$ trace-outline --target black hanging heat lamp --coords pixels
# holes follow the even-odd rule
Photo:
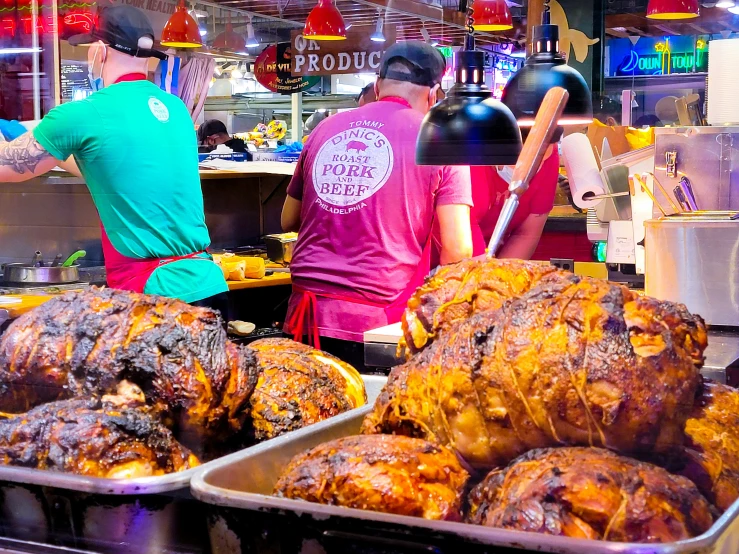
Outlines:
[[[527,59],[523,68],[516,73],[507,84],[503,92],[502,100],[511,110],[522,128],[531,127],[537,112],[547,92],[554,87],[563,87],[569,94],[569,98],[559,122],[560,126],[587,125],[593,121],[593,109],[590,89],[581,74],[573,68],[567,65],[565,58],[559,51],[559,26],[551,24],[549,0],[545,0],[542,24],[533,28],[533,52]]]
[[[468,33],[465,38],[465,48],[455,54],[455,84],[449,91],[446,98],[434,106],[424,118],[417,141],[416,152],[416,163],[420,165],[454,165],[473,166],[515,165],[522,148],[521,134],[513,113],[502,103],[492,98],[490,89],[485,85],[484,52],[475,50],[471,1],[467,11]]]

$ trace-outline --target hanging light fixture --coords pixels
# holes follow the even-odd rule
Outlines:
[[[731,8],[736,6],[736,4],[735,0],[720,0],[716,5],[715,7],[720,8],[725,8],[723,9]]]
[[[231,19],[231,14],[230,11],[227,15],[227,19],[225,31],[219,34],[214,41],[212,47],[227,50],[234,52],[244,52],[246,49],[246,45],[244,37],[241,34],[234,32]]]
[[[249,16],[249,21],[247,25],[247,33],[246,48],[254,48],[260,45],[259,41],[256,37],[253,25],[252,16]]]
[[[522,148],[521,134],[513,114],[505,105],[491,97],[491,91],[485,84],[485,53],[475,50],[473,12],[471,7],[468,11],[468,33],[465,38],[464,50],[455,53],[456,68],[455,84],[448,93],[445,99],[435,105],[424,118],[418,137],[416,149],[416,162],[420,165],[515,165]]]
[[[318,4],[312,9],[307,18],[304,29],[303,36],[308,39],[329,41],[346,39],[346,27],[342,15],[334,4],[332,0],[318,0]]]
[[[507,84],[502,95],[502,100],[512,111],[521,127],[531,127],[537,112],[547,92],[554,87],[563,87],[569,94],[569,98],[559,122],[560,125],[587,125],[593,121],[592,97],[589,87],[580,73],[566,64],[565,58],[559,51],[559,27],[550,23],[549,0],[545,0],[543,19],[543,24],[535,26],[533,30],[533,52],[527,59],[523,68],[514,75]],[[555,140],[560,137],[555,133]]]
[[[174,12],[165,25],[162,32],[161,43],[164,46],[178,48],[198,48],[202,46],[202,42],[198,24],[194,17],[189,13],[185,4],[185,0],[180,0]]]
[[[386,39],[383,32],[383,20],[382,15],[380,10],[378,10],[378,15],[375,32],[370,37],[371,41],[375,42],[384,43]]]
[[[647,7],[647,18],[663,20],[684,19],[697,18],[700,14],[699,0],[649,0]]]
[[[510,10],[505,0],[476,0],[473,5],[474,30],[479,31],[503,31],[513,29],[513,23]]]

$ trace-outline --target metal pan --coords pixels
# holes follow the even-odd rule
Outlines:
[[[67,267],[58,266],[54,267],[36,267],[21,263],[13,263],[9,264],[5,264],[3,270],[3,281],[7,283],[32,284],[46,284],[50,285],[74,283],[80,280],[79,271],[79,265],[74,265]]]
[[[208,542],[205,506],[191,497],[189,489],[190,481],[197,472],[225,460],[238,460],[239,451],[189,470],[164,476],[121,480],[87,477],[40,470],[0,465],[0,535],[18,540],[57,544],[68,547],[118,553],[208,552]],[[366,410],[373,404],[388,379],[380,376],[363,376],[369,405],[354,411]]]
[[[373,408],[365,407],[244,451],[200,470],[190,483],[194,497],[215,506],[209,517],[209,529],[213,554],[260,551],[280,553],[317,552],[331,554],[349,551],[349,545],[366,544],[371,552],[424,552],[476,554],[486,552],[499,554],[523,550],[565,554],[737,554],[739,550],[739,502],[735,503],[706,534],[694,539],[664,545],[619,543],[547,536],[531,533],[494,529],[462,523],[443,522],[323,505],[271,496],[274,484],[293,456],[327,441],[358,433],[363,417]],[[302,545],[315,543],[322,548],[306,550]]]

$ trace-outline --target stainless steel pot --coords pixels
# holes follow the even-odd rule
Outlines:
[[[695,215],[674,216],[646,221],[645,251],[646,255],[645,287],[646,294],[660,299],[684,303],[691,312],[701,315],[708,324],[723,326],[739,326],[739,220],[733,219],[737,213],[727,212],[694,212]]]
[[[5,264],[3,271],[3,281],[8,283],[31,284],[47,284],[51,285],[73,283],[79,281],[79,265],[75,265],[68,267],[35,267],[20,263]]]

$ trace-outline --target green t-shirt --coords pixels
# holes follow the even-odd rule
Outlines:
[[[124,256],[139,259],[162,258],[185,255],[205,250],[210,240],[204,217],[203,199],[198,170],[197,144],[194,127],[188,110],[178,97],[166,93],[149,81],[128,81],[111,85],[83,100],[63,104],[50,111],[33,131],[36,140],[57,159],[64,160],[73,154],[88,186],[104,227],[113,247]],[[220,268],[209,259],[189,259],[170,263],[156,269],[147,282],[145,292],[194,302],[228,290]]]

